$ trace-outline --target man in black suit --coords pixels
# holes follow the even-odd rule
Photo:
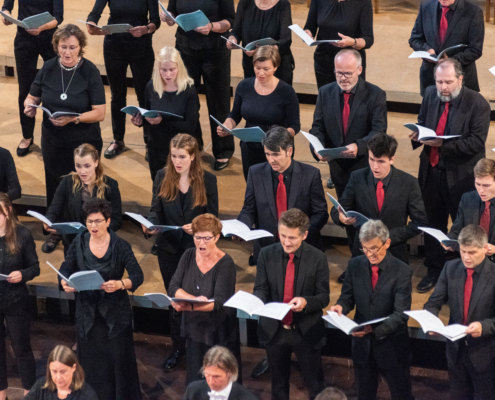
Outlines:
[[[459,236],[461,259],[454,260],[447,262],[441,274],[434,291],[424,308],[437,316],[443,305],[448,304],[450,311],[449,324],[458,324],[467,325],[465,338],[455,341],[446,341],[446,352],[450,385],[450,395],[452,400],[478,399],[483,400],[493,399],[495,391],[495,264],[485,257],[486,251],[487,235],[481,227],[473,225],[469,225],[463,228]]]
[[[414,150],[424,144],[420,157],[420,164],[418,177],[430,227],[447,232],[449,215],[454,220],[457,214],[460,201],[464,193],[474,190],[474,179],[473,168],[480,159],[485,157],[485,144],[490,123],[490,106],[480,94],[463,86],[463,74],[460,62],[451,58],[439,62],[435,68],[436,86],[431,86],[426,90],[418,118],[418,124],[436,132],[437,136],[448,135],[460,135],[460,137],[451,139],[436,139],[425,141],[418,141],[418,132],[410,133]],[[428,273],[418,285],[418,291],[427,292],[434,286],[445,262],[445,254],[438,241],[429,235],[425,235],[425,265],[428,269]]]
[[[466,193],[462,196],[458,211],[457,216],[447,236],[452,239],[457,239],[461,231],[465,226],[472,224],[481,226],[487,234],[488,238],[488,242],[485,247],[490,260],[495,262],[495,161],[487,158],[482,158],[476,165],[474,169],[475,183],[476,190],[471,192]],[[447,250],[453,251],[455,249],[444,247]]]
[[[434,56],[450,47],[462,44],[467,46],[446,54],[460,62],[465,73],[465,87],[480,92],[475,61],[482,56],[484,37],[484,28],[483,13],[480,7],[467,0],[424,0],[421,5],[419,12],[409,40],[410,47],[417,51],[425,51]],[[420,71],[420,79],[421,95],[424,96],[427,87],[435,84],[434,73],[435,63],[424,58]]]
[[[395,155],[398,144],[396,139],[384,133],[378,133],[367,143],[369,163],[369,167],[354,171],[339,202],[345,211],[356,211],[370,219],[378,219],[384,222],[390,232],[391,245],[389,251],[393,256],[408,264],[407,240],[421,233],[416,227],[421,226],[427,226],[427,218],[419,184],[416,178],[394,167]],[[342,210],[338,210],[334,207],[331,211],[331,217],[335,224],[346,226],[356,223],[356,218],[346,217]],[[351,246],[352,256],[356,257],[362,254],[359,249],[359,226]],[[338,279],[342,283],[344,278],[344,274]]]
[[[376,319],[387,317],[383,322],[372,325],[366,325],[363,330],[352,334],[352,353],[358,392],[358,400],[371,400],[376,399],[380,373],[384,376],[388,384],[392,400],[411,400],[411,388],[409,362],[410,347],[407,326],[408,316],[403,312],[411,308],[411,285],[412,269],[406,264],[397,259],[387,251],[391,244],[387,227],[380,220],[370,220],[361,227],[359,237],[364,255],[350,260],[339,300],[329,309],[341,315],[350,313],[356,306],[354,321],[359,324]]]
[[[362,62],[360,54],[356,50],[348,49],[339,52],[335,58],[335,67],[336,81],[320,88],[318,95],[311,132],[327,148],[334,148],[346,146],[348,150],[344,154],[347,158],[332,160],[322,157],[312,149],[315,159],[329,162],[331,180],[335,186],[338,198],[342,195],[351,173],[356,170],[368,166],[368,161],[366,155],[366,145],[373,135],[379,132],[387,132],[387,120],[386,93],[378,87],[360,78],[362,71]]]
[[[323,371],[321,365],[321,349],[326,343],[325,329],[322,317],[322,309],[329,304],[329,267],[324,253],[305,242],[310,224],[308,217],[299,209],[293,208],[281,214],[278,227],[280,242],[262,249],[259,255],[255,284],[253,294],[265,303],[274,302],[281,302],[292,304],[291,311],[280,321],[270,318],[260,317],[258,328],[259,341],[266,346],[267,354],[272,374],[272,399],[289,400],[291,354],[294,352],[299,362],[301,374],[308,390],[310,399],[314,399],[324,387]]]

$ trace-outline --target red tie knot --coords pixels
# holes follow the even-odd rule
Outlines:
[[[488,211],[490,208],[491,202],[489,201],[485,201],[485,211]]]
[[[449,110],[450,104],[450,102],[445,102],[445,109],[448,113]]]
[[[381,189],[383,188],[383,182],[382,181],[378,181],[377,186],[380,190]]]
[[[373,273],[378,273],[379,269],[380,268],[376,265],[373,265],[372,268]]]
[[[292,254],[289,254],[289,261],[292,262],[294,261],[295,254],[294,253],[290,253]]]
[[[279,174],[278,179],[280,183],[283,183],[284,176],[282,175],[284,174]]]
[[[445,16],[446,14],[450,9],[449,7],[442,7],[442,15]]]
[[[344,96],[345,103],[348,103],[349,101],[349,99],[351,95],[351,93],[344,93],[343,92]]]
[[[467,276],[470,277],[473,275],[474,271],[474,269],[468,268],[467,269]]]

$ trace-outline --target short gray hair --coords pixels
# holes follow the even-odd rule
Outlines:
[[[448,58],[442,60],[438,62],[434,69],[434,76],[436,79],[436,73],[438,69],[442,69],[451,65],[454,67],[455,73],[457,79],[461,76],[463,76],[463,69],[461,63],[457,60],[452,58]]]
[[[353,55],[355,58],[357,62],[358,67],[362,66],[362,59],[361,55],[357,50],[353,49],[342,49],[344,50],[340,50],[336,55],[334,59],[334,64],[340,56]]]
[[[238,363],[236,358],[228,348],[221,346],[216,345],[209,349],[205,355],[203,361],[203,366],[200,372],[204,374],[204,369],[207,367],[213,366],[217,367],[221,369],[225,372],[231,374],[230,382],[234,382],[237,381],[238,375]]]
[[[476,225],[470,224],[463,228],[460,233],[458,239],[459,244],[465,246],[471,246],[479,248],[483,248],[487,244],[488,240],[487,234],[483,228]]]
[[[328,387],[323,390],[315,399],[316,400],[347,400],[345,393],[338,389],[334,387]]]
[[[286,128],[279,126],[272,126],[266,133],[262,140],[262,145],[271,151],[276,152],[282,150],[287,152],[290,147],[294,148],[294,139],[290,133]]]
[[[363,224],[359,233],[359,239],[361,243],[365,243],[377,238],[384,244],[389,238],[389,230],[383,222],[379,220],[370,220]]]

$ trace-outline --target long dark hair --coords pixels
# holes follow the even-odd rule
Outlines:
[[[17,238],[17,229],[18,221],[14,211],[12,203],[8,195],[4,192],[0,192],[0,212],[6,219],[6,233],[5,238],[7,247],[11,255],[12,254],[16,254],[20,250],[19,245]]]

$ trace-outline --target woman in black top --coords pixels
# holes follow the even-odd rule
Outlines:
[[[280,65],[275,72],[276,77],[291,85],[293,80],[294,60],[290,47],[291,45],[291,31],[289,27],[292,23],[290,2],[287,0],[266,1],[258,0],[240,0],[236,12],[234,25],[229,39],[235,43],[240,43],[244,46],[256,40],[271,38],[278,41],[277,45],[281,59]],[[244,72],[244,78],[254,77],[255,75],[252,58],[256,50],[244,51],[243,55],[242,64]],[[236,48],[231,43],[227,42],[227,47],[231,50]]]
[[[79,271],[97,270],[105,282],[101,285],[100,290],[86,291],[79,292],[76,298],[76,311],[75,315],[77,336],[77,351],[79,360],[86,373],[86,379],[97,394],[99,399],[111,400],[134,399],[141,399],[141,395],[132,332],[132,313],[127,290],[135,291],[143,282],[143,274],[129,243],[119,237],[109,228],[112,210],[109,202],[103,199],[93,198],[84,204],[83,213],[89,231],[81,234],[72,242],[60,271],[65,277]],[[66,292],[76,292],[62,280],[61,285]],[[128,278],[123,279],[124,271],[128,272]]]
[[[203,169],[197,142],[194,138],[186,134],[178,134],[172,139],[166,168],[158,171],[153,186],[153,198],[148,220],[157,225],[181,226],[183,230],[171,230],[161,233],[149,230],[143,226],[144,234],[158,234],[156,243],[159,266],[167,293],[170,289],[170,282],[182,256],[187,249],[194,246],[191,225],[194,218],[201,214],[208,213],[218,216],[218,194],[216,177]],[[170,354],[164,365],[165,371],[170,371],[176,368],[178,362],[185,352],[185,340],[180,336],[181,315],[172,311],[169,313],[173,346]]]
[[[6,194],[0,192],[0,273],[9,276],[7,280],[0,281],[0,398],[5,399],[6,391],[8,387],[7,379],[5,323],[9,331],[10,340],[16,357],[22,384],[25,395],[35,382],[35,362],[30,342],[30,325],[27,282],[33,279],[40,274],[39,264],[34,240],[28,229],[20,225],[14,212],[12,202]]]
[[[113,158],[124,150],[124,141],[126,117],[120,110],[126,106],[127,86],[127,70],[129,66],[132,72],[136,96],[140,107],[145,109],[145,89],[152,75],[154,59],[154,54],[152,46],[152,35],[160,26],[160,21],[157,1],[143,0],[121,0],[117,1],[105,0],[97,0],[86,21],[97,24],[107,3],[110,11],[110,17],[107,24],[129,24],[134,27],[127,33],[110,34],[88,24],[87,28],[90,35],[105,35],[103,52],[106,72],[111,91],[111,107],[113,140],[104,154],[105,158]],[[145,124],[144,131],[144,141],[147,145],[148,135],[148,128]]]
[[[39,379],[25,397],[24,400],[58,400],[62,399],[73,400],[98,400],[95,392],[84,380],[84,372],[75,355],[72,350],[67,347],[62,345],[58,345],[53,349],[48,358],[45,377]]]
[[[200,372],[206,352],[214,345],[221,345],[228,348],[240,359],[236,312],[234,308],[226,308],[222,305],[235,293],[236,273],[233,259],[217,247],[222,227],[220,220],[211,214],[204,214],[194,218],[191,226],[195,247],[186,250],[170,283],[169,296],[187,299],[195,299],[205,303],[172,302],[173,309],[182,313],[181,334],[187,341],[187,384],[201,378]],[[212,298],[215,302],[206,302]]]
[[[361,76],[365,80],[366,60],[365,49],[371,48],[374,40],[373,31],[373,13],[371,0],[312,0],[307,20],[304,29],[313,38],[317,33],[317,40],[330,40],[341,39],[336,43],[318,45],[314,54],[314,67],[318,88],[336,80],[334,70],[334,59],[337,53],[343,48],[352,48],[359,51],[362,57],[363,70]]]
[[[262,46],[257,49],[253,57],[253,61],[256,78],[248,78],[241,81],[237,87],[232,110],[223,124],[230,129],[235,128],[242,118],[246,120],[246,127],[258,126],[265,132],[273,125],[284,126],[293,136],[300,131],[300,116],[298,99],[293,87],[273,76],[280,63],[279,52],[275,46]],[[256,164],[266,162],[264,149],[261,143],[240,141],[244,177],[247,181],[249,168]],[[218,126],[217,131],[220,136],[231,135]]]
[[[193,85],[193,81],[189,76],[179,53],[174,47],[163,47],[157,57],[153,77],[146,87],[145,109],[169,112],[183,118],[163,116],[159,114],[154,118],[143,118],[141,114],[137,113],[130,119],[135,126],[149,125],[149,136],[148,140],[149,164],[152,180],[154,181],[158,171],[164,167],[167,161],[171,139],[179,133],[195,134],[199,119],[199,99],[196,89]]]
[[[102,148],[101,133],[99,123],[105,118],[105,92],[99,71],[93,63],[82,57],[87,43],[85,34],[75,25],[69,24],[58,29],[53,37],[53,47],[60,56],[46,62],[38,73],[24,104],[25,108],[24,112],[28,117],[35,118],[37,108],[30,106],[41,104],[51,112],[62,111],[66,112],[79,113],[79,116],[61,116],[57,118],[50,118],[47,113],[43,113],[42,136],[41,143],[45,174],[47,208],[50,206],[61,178],[74,170],[74,159],[73,152],[75,148],[84,143],[92,144],[100,153]]]
[[[45,216],[52,222],[79,222],[85,224],[85,220],[82,215],[84,204],[90,199],[95,197],[105,199],[110,202],[112,209],[111,221],[109,227],[114,233],[122,227],[122,212],[121,197],[117,181],[105,175],[103,166],[100,162],[100,156],[95,147],[89,144],[83,144],[74,150],[74,160],[76,172],[72,172],[63,178],[57,189],[53,200]],[[48,241],[42,246],[42,251],[49,254],[56,248],[56,242]],[[63,236],[64,251],[67,251],[70,245],[75,238],[75,234]],[[44,223],[44,229],[59,238],[59,234]]]
[[[48,12],[56,19],[35,29],[31,29],[27,30],[17,26],[17,33],[14,42],[14,52],[16,64],[16,69],[19,88],[19,95],[18,99],[20,119],[23,137],[17,149],[17,155],[20,157],[28,154],[30,147],[33,143],[33,136],[35,124],[35,119],[27,117],[24,113],[24,102],[28,94],[37,72],[37,63],[40,55],[45,62],[57,56],[52,45],[52,38],[57,26],[61,24],[63,20],[63,0],[19,0],[18,5],[18,12],[17,19],[22,20],[29,17],[46,12]],[[10,16],[14,6],[15,0],[4,0],[2,11]],[[13,24],[2,17],[2,21],[4,25],[9,25]]]
[[[18,177],[15,164],[11,154],[8,150],[0,147],[0,192],[6,193],[12,201],[21,197],[21,188]]]
[[[221,35],[229,30],[233,24],[235,13],[234,0],[169,0],[168,10],[174,17],[183,14],[201,10],[211,22],[192,31],[186,32],[178,26],[176,33],[176,47],[179,51],[190,76],[193,78],[195,87],[199,91],[202,77],[205,86],[208,114],[213,116],[219,120],[225,119],[230,109],[230,88],[231,54],[226,47]],[[216,133],[216,124],[210,118],[210,124],[213,154],[216,160],[213,166],[213,170],[220,170],[227,167],[234,151],[234,142],[232,137],[219,137]],[[198,124],[195,136],[199,142],[200,149],[204,148],[200,124]],[[160,18],[170,26],[174,24],[173,20],[166,16],[164,12],[160,9]]]

